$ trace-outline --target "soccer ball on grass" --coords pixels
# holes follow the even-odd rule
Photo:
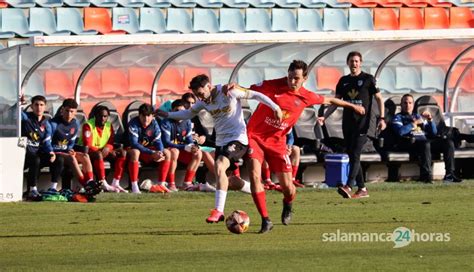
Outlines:
[[[250,219],[247,213],[243,211],[239,210],[235,210],[228,216],[227,217],[225,221],[227,228],[230,232],[237,234],[241,234],[247,231],[249,227],[250,221]]]

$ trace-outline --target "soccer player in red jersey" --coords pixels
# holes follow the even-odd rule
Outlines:
[[[273,227],[268,215],[264,188],[261,182],[261,165],[265,159],[268,163],[271,170],[277,174],[284,195],[281,219],[284,225],[290,224],[292,209],[292,203],[296,195],[296,190],[292,180],[292,165],[287,152],[286,141],[286,135],[295,124],[305,107],[317,104],[332,104],[353,109],[360,114],[365,114],[364,108],[335,98],[326,98],[304,88],[303,83],[307,80],[308,69],[307,64],[300,60],[295,60],[289,65],[287,77],[267,81],[251,86],[250,89],[264,94],[274,101],[281,108],[284,118],[280,121],[276,119],[272,110],[267,106],[260,104],[250,119],[247,127],[249,142],[249,149],[247,154],[250,161],[249,166],[252,194],[256,206],[262,218],[261,233],[269,232]]]

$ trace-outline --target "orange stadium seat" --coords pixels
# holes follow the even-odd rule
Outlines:
[[[428,0],[403,0],[404,5],[406,5],[408,7],[427,7],[428,5]]]
[[[84,8],[84,28],[87,30],[95,30],[102,34],[126,34],[126,32],[121,30],[116,31],[112,30],[112,19],[110,14],[107,8]]]
[[[452,3],[448,1],[436,0],[427,0],[428,4],[433,7],[451,7],[452,5]]]
[[[0,8],[7,8],[8,6],[8,2],[5,0],[0,0]]]
[[[442,64],[450,64],[457,56],[463,49],[463,47],[436,47],[433,59],[433,63]]]
[[[180,69],[172,67],[169,67],[165,69],[158,82],[158,92],[162,94],[167,94],[172,93],[181,95],[185,89],[186,91],[187,89],[184,84],[183,74],[182,73]]]
[[[351,0],[352,5],[358,7],[363,7],[372,8],[377,6],[377,2],[374,0]]]
[[[151,94],[152,86],[155,75],[151,69],[135,67],[129,67],[129,92],[125,96],[150,96]]]
[[[422,13],[422,9],[418,8],[400,8],[399,21],[400,19],[400,29],[423,29],[424,27],[424,23]]]
[[[214,64],[219,66],[226,67],[232,66],[229,62],[229,53],[225,51],[219,50],[214,51],[210,50],[208,51],[203,51],[202,54],[202,60],[203,64]]]
[[[331,67],[317,67],[316,72],[317,87],[318,91],[326,91],[331,90],[329,91],[334,92],[336,88],[336,86],[341,76],[343,75],[341,70],[337,68]]]
[[[398,30],[399,28],[399,22],[398,17],[394,10],[390,8],[374,8],[374,26],[375,30]]]
[[[471,9],[467,7],[451,7],[450,10],[450,28],[473,28],[474,26],[474,18],[473,13]]]
[[[114,93],[120,95],[129,91],[129,83],[128,76],[123,70],[119,69],[102,69],[101,73],[102,93]]]
[[[99,77],[95,71],[91,70],[87,73],[87,74],[82,83],[81,92],[81,97],[86,96],[98,97],[102,97],[101,90],[101,82]],[[73,81],[76,85],[82,70],[75,70],[73,73]]]
[[[64,97],[72,97],[74,94],[74,84],[70,76],[66,72],[58,70],[48,70],[44,72],[45,92],[46,95],[50,95],[54,94],[56,95],[60,95]]]
[[[204,68],[189,67],[184,69],[184,86],[186,90],[189,90],[189,84],[192,78],[198,75],[203,74],[204,74],[210,77],[210,73],[209,69],[205,68]],[[212,78],[211,81],[212,83]]]
[[[403,4],[402,0],[379,0],[378,3],[380,6],[385,7],[401,7]]]
[[[439,7],[435,7],[431,8],[425,8],[424,11],[425,11],[424,15],[425,25],[424,24],[425,29],[448,29],[449,27],[449,19],[448,14],[445,8]]]

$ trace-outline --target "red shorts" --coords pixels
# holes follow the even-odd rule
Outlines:
[[[256,136],[248,135],[249,141],[249,147],[247,155],[250,159],[257,159],[262,165],[263,161],[267,161],[271,170],[276,173],[283,172],[291,172],[292,170],[291,160],[287,154],[286,147],[286,143],[283,141],[279,143],[266,141]]]
[[[180,150],[178,158],[178,162],[185,164],[189,164],[192,161],[193,155],[191,152],[188,152],[184,150]]]

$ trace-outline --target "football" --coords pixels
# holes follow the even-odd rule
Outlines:
[[[239,210],[235,210],[226,218],[225,222],[228,230],[233,233],[237,234],[241,234],[247,231],[249,227],[250,221],[250,219],[247,213],[243,211]]]

